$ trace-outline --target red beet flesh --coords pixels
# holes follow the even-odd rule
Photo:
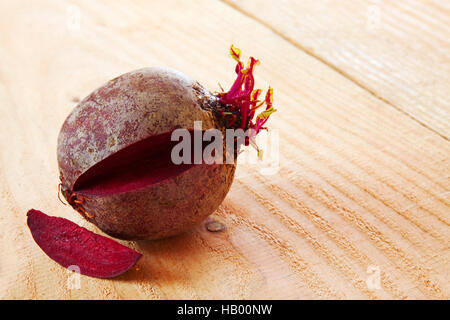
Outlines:
[[[171,160],[171,149],[179,142],[170,140],[171,133],[165,133],[152,137],[148,138],[133,144],[113,154],[107,158],[97,163],[78,178],[74,185],[73,190],[79,193],[87,196],[92,195],[107,195],[137,190],[148,185],[157,183],[166,179],[176,176],[189,169],[194,164],[185,164],[175,165]]]
[[[142,255],[139,253],[115,241],[103,236],[94,233],[66,219],[57,217],[51,217],[38,210],[30,209],[27,214],[27,223],[35,241],[42,250],[52,259],[61,265],[66,268],[73,265],[80,267],[80,273],[88,276],[100,278],[111,278],[122,274],[134,266]]]

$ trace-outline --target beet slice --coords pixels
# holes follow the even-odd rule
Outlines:
[[[30,230],[35,241],[42,250],[52,259],[61,265],[66,268],[72,265],[79,266],[81,274],[93,277],[102,278],[111,278],[122,274],[134,266],[142,254],[139,253],[111,239],[94,233],[66,219],[58,217],[51,217],[38,210],[30,209],[27,214],[27,223]]]

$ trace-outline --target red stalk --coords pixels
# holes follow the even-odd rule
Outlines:
[[[255,82],[253,72],[255,65],[259,64],[259,61],[252,57],[250,57],[247,68],[244,68],[244,65],[240,59],[241,54],[241,50],[231,45],[230,52],[231,57],[237,62],[235,69],[237,77],[233,84],[228,92],[222,92],[217,95],[220,102],[233,112],[233,118],[228,124],[228,128],[236,121],[236,115],[234,112],[238,111],[240,118],[240,128],[244,130],[250,130],[250,133],[244,144],[248,146],[249,142],[256,146],[254,140],[257,134],[262,130],[268,130],[263,126],[267,121],[271,114],[277,110],[273,108],[273,90],[270,86],[263,101],[259,101],[258,98],[262,91],[259,89],[254,89]],[[266,104],[265,110],[258,115],[254,122],[255,110]],[[256,147],[258,151],[260,150]]]

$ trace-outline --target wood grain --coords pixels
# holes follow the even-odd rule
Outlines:
[[[446,299],[450,298],[449,271],[450,171],[448,131],[448,72],[446,26],[430,22],[426,15],[439,9],[439,3],[411,2],[407,4],[383,2],[383,13],[388,14],[380,36],[375,39],[349,32],[347,28],[361,26],[360,18],[350,14],[364,8],[364,2],[343,2],[338,6],[330,0],[324,17],[314,6],[315,1],[301,1],[298,7],[284,1],[268,20],[268,8],[260,5],[251,13],[264,19],[268,25],[258,22],[247,14],[253,4],[244,1],[241,11],[220,1],[60,1],[1,1],[0,10],[5,15],[0,22],[0,147],[0,298],[5,299],[220,299],[224,298],[267,299]],[[212,90],[218,90],[218,81],[227,88],[233,80],[233,61],[226,56],[230,42],[262,61],[256,72],[256,81],[264,90],[269,84],[275,88],[275,103],[278,111],[269,122],[272,132],[279,134],[279,171],[274,175],[262,174],[258,164],[240,163],[234,184],[224,203],[211,217],[227,226],[225,232],[209,233],[203,224],[186,234],[161,241],[122,242],[145,254],[136,268],[112,281],[81,277],[81,289],[71,289],[66,285],[70,274],[47,257],[35,244],[26,226],[26,212],[30,207],[67,218],[96,232],[101,232],[57,199],[58,170],[56,160],[56,138],[62,123],[77,101],[109,79],[131,70],[146,66],[166,65],[182,71]],[[395,43],[396,54],[367,55],[380,45],[380,38],[399,37],[399,31],[405,38]],[[312,29],[290,30],[293,15],[307,20]],[[423,55],[415,52],[401,59],[401,52],[409,51],[413,37],[419,37]],[[341,23],[343,28],[317,41],[314,32],[330,30],[330,23]],[[369,285],[371,270],[380,270],[380,288]],[[354,67],[342,53],[353,55],[361,53]],[[449,19],[447,8],[442,8],[435,19]],[[304,32],[312,37],[300,36],[302,49],[291,40]],[[427,93],[431,99],[419,98],[411,92]],[[79,28],[72,14],[80,10]],[[391,68],[374,67],[378,63]]]
[[[293,45],[314,57],[351,80],[372,94],[448,140],[450,136],[450,103],[446,96],[450,90],[450,8],[442,1],[409,0],[405,1],[387,0],[325,0],[281,1],[225,0],[232,6],[244,14],[261,23]]]

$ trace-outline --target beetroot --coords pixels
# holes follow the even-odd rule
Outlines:
[[[58,138],[58,161],[61,181],[60,190],[70,205],[105,232],[113,236],[124,239],[158,239],[174,235],[187,230],[214,212],[226,196],[234,177],[237,151],[242,143],[255,145],[254,137],[262,129],[270,114],[275,111],[272,106],[272,90],[270,87],[264,100],[257,100],[262,90],[254,90],[253,69],[258,60],[251,58],[247,69],[240,60],[240,51],[232,45],[230,54],[237,61],[236,72],[238,77],[230,90],[215,95],[187,76],[177,71],[164,68],[146,68],[130,72],[115,78],[93,92],[80,102],[64,122]],[[223,148],[224,157],[232,155],[233,161],[222,164],[207,162],[175,164],[170,154],[177,142],[171,140],[172,133],[179,128],[187,129],[192,136],[200,130],[194,125],[194,121],[201,121],[201,132],[216,128],[223,133],[228,129],[250,130],[246,139],[235,139],[236,149],[230,151],[229,146]],[[265,104],[267,108],[253,121],[256,110]]]
[[[57,217],[50,217],[38,210],[30,209],[27,214],[27,223],[35,241],[44,252],[52,259],[61,265],[66,268],[70,266],[75,265],[79,267],[80,273],[88,276],[100,278],[109,278],[117,276],[125,272],[135,265],[135,264],[142,255],[141,254],[114,241],[106,237],[94,233],[66,219]]]

